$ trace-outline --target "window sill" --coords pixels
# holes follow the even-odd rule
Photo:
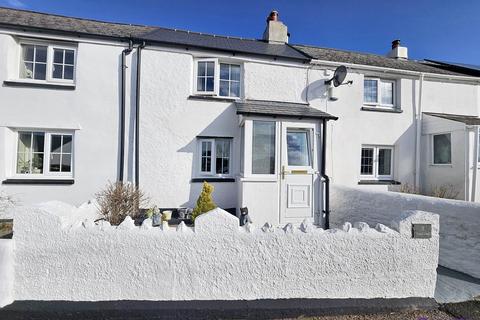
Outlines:
[[[4,86],[19,87],[24,87],[41,88],[52,89],[71,90],[75,90],[76,86],[75,84],[71,83],[59,83],[43,82],[39,82],[20,80],[6,80],[3,82]]]
[[[194,183],[213,182],[234,182],[236,181],[235,178],[220,178],[210,177],[206,177],[204,178],[195,178],[191,179],[191,182]]]
[[[402,109],[398,108],[390,108],[380,107],[368,106],[364,106],[360,109],[363,111],[373,111],[377,112],[396,113],[402,113],[403,111]]]
[[[358,185],[398,185],[402,184],[398,181],[392,180],[360,180],[359,182],[358,180]]]
[[[74,179],[55,179],[43,178],[41,179],[37,178],[33,179],[23,178],[11,178],[2,181],[2,184],[12,184],[33,185],[70,185],[74,184]]]
[[[211,101],[230,102],[234,102],[240,99],[241,98],[225,97],[218,96],[212,95],[191,95],[187,98],[190,100],[194,100]]]

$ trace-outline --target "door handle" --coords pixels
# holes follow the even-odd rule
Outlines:
[[[285,178],[285,167],[286,166],[282,165],[281,178],[283,181]]]

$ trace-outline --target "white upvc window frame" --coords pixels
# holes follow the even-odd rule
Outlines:
[[[435,133],[430,135],[430,153],[431,155],[430,160],[430,164],[433,166],[452,166],[453,157],[453,153],[452,146],[453,148],[452,139],[452,132],[438,132],[440,133]],[[450,135],[450,162],[448,163],[435,163],[434,150],[435,146],[434,145],[434,137],[441,135]]]
[[[21,39],[18,44],[19,48],[18,63],[18,69],[17,76],[18,80],[23,82],[42,83],[74,84],[75,84],[76,80],[77,64],[77,48],[75,45],[71,45],[60,43],[50,42],[41,40],[25,39]],[[25,78],[21,77],[21,71],[23,60],[23,50],[22,45],[26,45],[43,46],[47,47],[46,75],[46,79],[35,79]],[[73,79],[59,79],[53,77],[53,67],[54,49],[70,50],[74,51]]]
[[[209,58],[199,58],[194,60],[194,67],[193,92],[194,95],[203,96],[209,96],[236,100],[241,99],[242,93],[243,71],[243,65],[237,61],[232,61],[227,59]],[[228,96],[220,95],[220,64],[236,65],[240,67],[239,95],[238,97],[234,96]],[[197,86],[198,68],[198,62],[214,62],[214,91],[199,91]]]
[[[73,178],[74,171],[75,141],[75,136],[74,132],[70,131],[60,130],[50,130],[26,128],[15,129],[14,140],[15,138],[15,145],[13,167],[13,177],[17,179],[34,179],[57,178]],[[36,132],[44,134],[44,141],[43,164],[43,173],[17,173],[18,150],[18,146],[19,132]],[[70,172],[54,172],[50,171],[51,140],[52,135],[68,135],[72,137],[71,156],[71,162],[70,164],[71,168]]]
[[[365,90],[364,81],[363,84],[363,89],[362,93],[363,105],[369,107],[373,107],[389,109],[397,109],[397,80],[393,79],[388,79],[376,77],[371,77],[365,76],[363,80],[372,80],[377,82],[377,102],[366,102],[364,96]],[[381,83],[392,83],[392,92],[393,104],[382,104],[382,96]]]
[[[363,180],[393,180],[394,174],[394,154],[395,150],[394,146],[384,145],[375,145],[367,144],[361,146],[360,153],[360,166],[359,170],[360,174],[360,178]],[[379,155],[379,149],[387,149],[391,150],[390,169],[390,175],[380,175],[378,172],[379,167],[378,163]],[[373,149],[373,161],[372,174],[370,175],[366,174],[362,174],[361,168],[362,154],[362,149]]]
[[[233,139],[226,137],[213,137],[205,138],[201,137],[197,138],[198,142],[197,146],[198,161],[197,159],[198,166],[197,173],[197,177],[229,178],[233,177],[232,171],[233,167]],[[228,174],[216,174],[216,143],[220,140],[229,141],[229,155]],[[202,171],[202,152],[203,142],[210,143],[211,145],[211,165],[209,171]]]

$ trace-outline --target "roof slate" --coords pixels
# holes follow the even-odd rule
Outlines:
[[[471,116],[467,115],[447,114],[443,113],[438,113],[424,112],[424,114],[441,118],[454,121],[461,122],[467,125],[480,125],[480,117]]]
[[[323,60],[342,63],[346,63],[370,66],[382,67],[394,69],[411,71],[428,73],[432,73],[450,75],[465,75],[465,73],[455,72],[443,69],[432,65],[426,62],[422,62],[413,60],[408,60],[396,59],[374,54],[364,53],[334,49],[310,46],[302,45],[293,45],[293,47],[309,56],[313,59]]]
[[[337,120],[338,118],[327,113],[304,104],[273,101],[249,100],[236,102],[237,114],[244,115],[271,116],[269,117],[283,117],[301,119],[318,119]]]
[[[305,61],[309,61],[309,58],[297,50],[286,44],[270,44],[261,40],[247,39],[212,35],[157,27],[116,23],[104,22],[100,21],[62,16],[0,7],[0,26],[19,28],[29,28],[38,29],[55,32],[72,33],[104,37],[124,38],[125,40],[130,37],[145,41],[195,47],[241,53],[268,56]]]

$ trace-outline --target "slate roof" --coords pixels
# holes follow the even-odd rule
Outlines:
[[[471,116],[467,115],[447,114],[443,113],[437,113],[425,112],[422,114],[424,114],[441,118],[454,121],[461,122],[467,125],[480,125],[480,117]]]
[[[333,62],[346,63],[370,66],[382,67],[403,70],[419,72],[453,75],[465,75],[465,73],[451,71],[441,68],[437,65],[433,65],[427,62],[423,62],[412,60],[405,60],[390,58],[380,55],[335,49],[301,45],[293,45],[293,47],[309,56],[313,59],[324,60]]]
[[[336,120],[339,118],[309,106],[306,104],[272,101],[250,100],[245,100],[236,102],[237,114],[242,115],[271,116],[269,117],[283,117],[301,119],[319,119]]]
[[[467,64],[451,62],[442,61],[426,59],[427,62],[434,64],[438,67],[453,71],[456,71],[468,74],[474,76],[480,76],[480,66],[476,65]]]
[[[204,34],[193,32],[157,27],[116,23],[62,16],[0,7],[0,27],[50,32],[67,34],[72,33],[78,35],[114,38],[126,40],[130,37],[150,42],[209,49],[241,53],[268,56],[298,60],[309,61],[308,57],[288,45],[282,44],[270,44],[261,40],[248,39]]]

